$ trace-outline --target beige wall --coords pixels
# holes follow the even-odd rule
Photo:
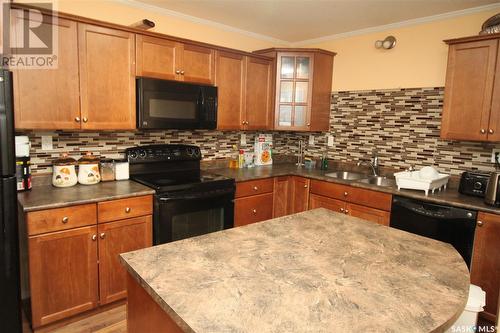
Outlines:
[[[152,11],[142,9],[111,0],[54,0],[58,11],[104,21],[124,25],[129,25],[145,18],[149,19],[155,22],[156,26],[152,31],[189,39],[237,49],[247,51],[271,47],[277,45],[272,41],[256,38],[240,33],[226,30],[216,27],[198,23]],[[47,2],[47,0],[13,0],[19,3]]]
[[[333,81],[333,91],[401,88],[424,87],[433,87],[444,86],[447,58],[447,45],[441,41],[445,39],[476,35],[485,20],[498,12],[497,10],[480,13],[380,32],[340,39],[310,45],[306,47],[318,47],[337,52],[335,59]],[[397,46],[391,50],[379,50],[374,47],[374,42],[379,39],[383,39],[389,35],[394,35],[397,39]]]

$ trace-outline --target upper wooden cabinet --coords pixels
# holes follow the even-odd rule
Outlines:
[[[333,58],[335,53],[317,49],[267,49],[254,52],[274,58],[275,86],[274,129],[281,130],[308,131],[325,131],[329,129],[331,91],[333,68]]]
[[[201,46],[181,43],[161,38],[148,36],[137,34],[136,37],[137,62],[136,67],[138,76],[150,77],[169,80],[174,80],[199,83],[213,84],[215,79],[215,50]]]
[[[225,130],[232,130],[236,129],[247,130],[272,129],[272,61],[262,57],[253,57],[231,52],[217,51],[216,56],[216,84],[218,88],[218,129]]]
[[[441,137],[445,139],[481,141],[500,141],[500,55],[498,48],[500,35],[483,36],[445,41],[449,44],[448,66],[447,70],[441,130]]]

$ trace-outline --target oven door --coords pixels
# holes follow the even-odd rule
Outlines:
[[[234,224],[234,189],[231,190],[214,192],[190,194],[172,197],[164,196],[158,196],[155,201],[155,211],[153,233],[155,245],[174,241],[218,231],[225,229],[232,228]]]

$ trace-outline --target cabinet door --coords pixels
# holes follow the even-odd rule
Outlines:
[[[450,45],[448,63],[441,129],[441,138],[448,139],[475,140],[481,141],[487,140],[487,135],[492,97],[493,84],[498,44],[498,40],[488,40]]]
[[[217,125],[219,130],[227,130],[243,128],[243,123],[244,119],[242,117],[244,110],[245,57],[240,54],[218,51],[216,58],[216,84],[218,88],[218,121]]]
[[[383,225],[388,226],[390,221],[390,212],[385,211],[351,203],[346,203],[345,213],[351,216],[357,217],[361,219],[376,223]]]
[[[168,80],[174,80],[177,78],[176,69],[181,57],[182,47],[179,43],[164,39],[136,34],[136,68],[137,76],[151,77]]]
[[[79,41],[80,71],[80,82],[82,110],[82,129],[136,129],[135,88],[135,35],[127,32],[84,24],[78,24]]]
[[[308,209],[309,195],[309,188],[310,180],[306,178],[298,177],[292,177],[291,208],[291,213],[297,213],[305,211]]]
[[[344,213],[346,204],[344,201],[330,198],[321,196],[319,195],[311,194],[310,196],[309,205],[309,209],[321,208],[325,208],[339,213]]]
[[[478,215],[478,223],[475,234],[471,272],[471,283],[480,286],[486,293],[486,304],[483,315],[494,323],[499,304],[498,300],[500,285],[500,215],[483,213],[481,211]]]
[[[246,88],[245,99],[246,129],[251,130],[255,130],[270,129],[272,126],[272,116],[271,112],[272,106],[272,98],[271,94],[272,88],[272,63],[271,61],[258,58],[246,57]]]
[[[182,80],[188,82],[202,83],[209,84],[213,84],[215,80],[215,50],[197,45],[183,44],[182,60],[182,64],[180,67]]]
[[[488,133],[488,141],[496,142],[500,142],[500,48],[497,54],[496,69],[494,87],[490,115]]]
[[[119,261],[119,254],[152,246],[152,217],[149,216],[135,218],[102,224],[98,226],[99,240],[99,276],[100,304],[106,304],[126,297],[126,271]]]
[[[235,200],[235,207],[234,226],[236,227],[267,220],[272,218],[273,214],[273,193],[267,193],[269,194],[264,194],[241,198]]]
[[[273,213],[273,217],[275,218],[283,216],[288,215],[289,211],[290,183],[290,177],[285,176],[283,177],[276,177],[274,178]]]
[[[97,228],[93,226],[29,237],[29,263],[33,327],[38,327],[91,309],[97,306],[98,298],[97,239]]]
[[[40,69],[14,70],[14,89],[15,125],[17,129],[80,129],[80,111],[79,88],[77,35],[77,23],[60,18],[57,20],[58,44],[58,60],[56,69]],[[39,24],[33,16],[26,17],[16,10],[13,14],[14,24],[18,20],[30,20],[30,26],[35,26]],[[22,31],[15,30],[14,39],[22,38]],[[42,26],[53,24],[51,17],[45,17],[50,23],[43,23]],[[19,28],[24,24],[16,24],[12,26]]]

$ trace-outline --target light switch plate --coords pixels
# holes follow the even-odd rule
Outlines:
[[[491,163],[495,163],[495,154],[498,153],[500,154],[500,149],[492,149],[491,162]],[[499,158],[498,162],[500,163],[500,156],[499,154]]]
[[[314,136],[313,135],[309,135],[309,145],[314,145]]]
[[[53,140],[52,136],[41,136],[41,143],[42,147],[41,147],[43,151],[53,150]]]
[[[328,147],[333,147],[334,143],[334,137],[331,135],[327,135],[327,143]]]
[[[240,137],[240,145],[242,146],[246,146],[247,142],[246,139],[246,134],[244,134],[242,133]]]

